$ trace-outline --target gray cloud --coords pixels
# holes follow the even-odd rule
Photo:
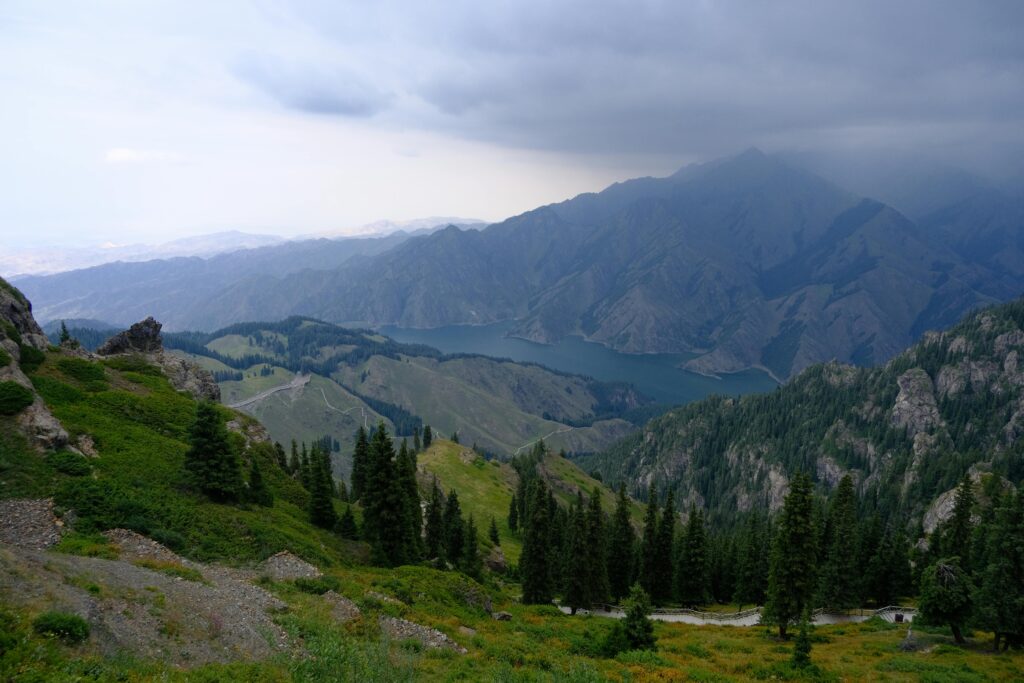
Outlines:
[[[319,65],[301,64],[266,55],[250,55],[239,60],[232,70],[238,77],[266,93],[283,106],[308,113],[349,117],[371,117],[385,109],[389,104],[391,96],[344,67],[326,67]]]
[[[1024,147],[1024,3],[1008,0],[979,3],[956,0],[866,1],[843,3],[797,0],[768,3],[723,0],[719,2],[548,2],[412,4],[385,3],[370,9],[356,5],[307,6],[297,15],[325,41],[360,64],[360,71],[382,88],[399,94],[403,103],[387,115],[393,122],[511,146],[577,153],[610,154],[713,155],[754,143],[771,147],[904,146],[959,153],[968,148],[983,153]],[[299,83],[289,101],[301,102]]]

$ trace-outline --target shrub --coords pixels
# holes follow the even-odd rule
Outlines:
[[[15,616],[9,613],[0,611],[0,659],[7,652],[14,649],[17,645],[19,641],[18,626]]]
[[[6,337],[11,340],[20,345],[22,341],[21,335],[15,326],[10,322],[6,320],[2,320],[0,323],[0,329],[2,329]]]
[[[321,595],[332,590],[336,592],[340,590],[340,582],[336,577],[325,575],[317,578],[299,578],[295,579],[294,584],[297,589],[303,592],[312,594]]]
[[[105,381],[105,374],[102,366],[80,358],[65,358],[57,362],[58,367],[63,374],[84,383],[93,382],[101,382]]]
[[[23,344],[19,345],[20,355],[20,366],[23,371],[27,373],[34,372],[45,360],[45,354],[34,347]]]
[[[130,372],[152,376],[163,376],[164,373],[157,367],[149,363],[144,356],[138,355],[133,355],[122,357],[114,358],[103,361],[104,365],[110,368],[124,372]]]
[[[79,643],[87,639],[89,635],[89,624],[78,615],[55,611],[51,611],[40,615],[33,622],[33,628],[38,634],[59,638],[65,642],[71,644]]]
[[[151,530],[149,535],[151,539],[163,545],[172,550],[178,551],[184,548],[185,544],[185,537],[181,534],[172,530],[161,528],[157,528]]]
[[[82,391],[59,380],[48,376],[37,376],[32,376],[31,380],[34,386],[48,404],[52,406],[73,404],[83,400],[87,397]]]
[[[119,549],[100,534],[84,534],[75,532],[64,535],[58,544],[54,546],[54,550],[68,554],[114,560],[119,559]]]
[[[61,451],[50,454],[47,458],[54,469],[61,473],[72,476],[81,476],[88,475],[91,471],[91,466],[85,457],[66,451]]]
[[[5,349],[0,346],[0,367],[6,367],[11,363],[12,359]]]
[[[0,415],[14,415],[19,413],[34,402],[34,398],[33,393],[18,383],[11,381],[0,382]]]

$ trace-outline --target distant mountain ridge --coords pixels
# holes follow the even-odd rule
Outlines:
[[[173,328],[208,329],[248,319],[281,319],[297,313],[333,321],[423,327],[515,320],[512,335],[548,343],[574,333],[624,352],[681,352],[695,355],[687,367],[711,375],[759,366],[782,380],[813,363],[833,359],[867,365],[890,359],[927,330],[950,325],[973,307],[1010,299],[1024,290],[1024,251],[1018,248],[1022,227],[1012,201],[998,211],[982,249],[970,237],[977,217],[997,204],[996,198],[984,198],[916,223],[885,204],[851,194],[813,174],[752,149],[734,157],[685,168],[666,178],[640,178],[531,211],[480,230],[445,229],[380,250],[366,250],[334,267],[277,269],[203,290],[201,296],[129,290],[115,305],[56,292],[47,278],[19,282],[45,319],[66,315],[111,319],[110,311],[141,299]],[[80,292],[79,276],[69,276],[64,287]]]

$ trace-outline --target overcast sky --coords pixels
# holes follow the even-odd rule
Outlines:
[[[803,1],[539,2],[294,2],[52,2],[0,0],[0,245],[151,241],[229,229],[294,235],[375,221],[447,214],[494,220],[632,176],[668,173],[687,163],[759,146],[768,151],[913,153],[997,175],[1008,171],[1024,149],[1024,1]]]

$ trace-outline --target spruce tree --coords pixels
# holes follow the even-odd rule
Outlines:
[[[564,603],[569,609],[574,616],[579,608],[589,609],[591,605],[588,582],[589,560],[587,549],[587,519],[582,505],[582,501],[578,498],[569,512],[567,543],[567,569],[565,579],[565,590]]]
[[[433,437],[432,430],[430,426],[426,425],[423,430],[423,450],[429,449],[432,443]]]
[[[653,624],[649,618],[651,611],[649,597],[639,585],[634,585],[624,605],[626,609],[626,614],[622,622],[626,633],[626,638],[629,644],[629,648],[633,650],[656,650],[656,639],[653,632]]]
[[[708,539],[702,512],[691,506],[683,538],[676,586],[679,599],[684,606],[692,607],[704,604],[708,601]]]
[[[827,532],[824,541],[823,561],[820,567],[818,593],[818,604],[823,607],[843,610],[859,606],[859,577],[850,560],[856,556],[857,547],[857,501],[852,478],[848,473],[842,479],[836,489],[828,514]]]
[[[311,461],[309,467],[309,490],[310,494],[309,505],[309,513],[311,522],[318,527],[329,529],[333,528],[337,521],[337,516],[333,504],[330,486],[325,469],[322,465],[324,456],[320,444],[315,442],[307,458]]]
[[[369,443],[366,431],[361,425],[357,430],[353,457],[351,476],[351,499],[358,502],[362,496],[366,485],[367,473],[367,467],[369,460]]]
[[[516,495],[514,493],[510,503],[507,519],[509,530],[514,534],[518,529],[518,504]]]
[[[550,526],[549,509],[547,504],[548,492],[543,482],[537,477],[531,486],[529,506],[529,517],[525,520],[524,541],[519,567],[522,583],[523,594],[522,599],[524,604],[549,604],[552,598],[551,571],[549,554]]]
[[[491,542],[494,546],[500,547],[500,538],[498,529],[495,518],[492,515],[490,522],[488,533],[489,538]]]
[[[265,507],[269,507],[273,505],[273,497],[270,491],[267,487],[259,467],[258,458],[253,454],[251,461],[249,480],[248,498],[254,504]]]
[[[473,517],[471,514],[465,522],[464,544],[461,552],[460,565],[461,571],[472,578],[479,580],[482,575],[482,562],[479,550],[478,534],[476,525]]]
[[[630,504],[626,494],[625,484],[621,484],[619,488],[615,510],[610,531],[607,558],[607,569],[610,596],[613,602],[618,602],[628,594],[631,577],[631,569],[636,541],[630,517]]]
[[[300,480],[304,488],[308,491],[312,491],[314,483],[314,467],[310,460],[309,452],[307,451],[305,442],[302,442],[300,456]]]
[[[351,505],[346,505],[343,513],[338,522],[338,531],[342,538],[350,540],[355,540],[359,538],[359,534],[357,525],[351,509]]]
[[[431,495],[426,511],[425,528],[425,551],[428,559],[444,559],[444,521],[443,517],[444,503],[442,492],[435,477],[432,484]]]
[[[71,341],[71,337],[67,327],[64,321],[62,319],[60,327],[59,344],[64,345]]]
[[[638,569],[640,585],[649,597],[654,592],[657,580],[658,550],[657,540],[658,522],[658,515],[657,494],[653,483],[651,483],[648,495],[647,508],[645,515],[643,533],[640,545],[640,561]]]
[[[404,439],[397,457],[397,468],[407,517],[406,540],[410,560],[421,558],[423,553],[422,528],[422,511],[418,485],[416,479],[416,467],[415,456],[408,448]]]
[[[959,556],[940,559],[928,567],[921,576],[919,603],[921,614],[928,622],[936,624],[948,624],[957,643],[962,644],[966,642],[961,630],[972,614],[972,597],[973,585],[969,576],[963,569]]]
[[[806,669],[812,666],[811,658],[810,658],[812,647],[809,630],[809,624],[810,620],[805,612],[800,621],[800,626],[799,631],[794,643],[794,647],[791,659],[792,666],[797,669]]]
[[[810,476],[799,472],[792,479],[789,492],[785,498],[772,550],[767,597],[761,622],[778,625],[780,637],[786,638],[788,626],[797,620],[810,605],[816,584],[814,571],[816,552],[813,523],[813,497]]]
[[[650,592],[652,602],[656,605],[664,604],[672,599],[674,580],[674,571],[676,518],[674,502],[674,493],[670,488],[656,531],[654,573],[652,588]]]
[[[292,439],[291,446],[290,457],[287,470],[292,476],[296,476],[300,470],[300,463],[298,451],[298,446],[296,440]]]
[[[450,563],[457,567],[461,565],[462,555],[465,545],[465,530],[460,505],[456,490],[451,490],[447,497],[443,520],[445,556]]]
[[[604,603],[608,601],[610,590],[607,569],[607,543],[604,516],[601,503],[601,490],[595,486],[592,490],[586,514],[586,556],[587,560],[588,598],[591,603]]]
[[[457,431],[453,431],[450,439],[453,443],[458,444],[460,443],[459,438],[458,432]]]
[[[283,447],[279,442],[274,442],[274,448],[275,456],[279,467],[284,471],[288,471],[287,457]]]
[[[419,426],[414,426],[413,435],[413,448],[415,453],[418,453],[422,450],[420,436],[420,430]]]
[[[767,540],[760,517],[756,514],[751,514],[746,520],[737,551],[736,582],[733,599],[741,608],[745,605],[759,605],[764,601],[767,576],[765,558],[765,546]]]
[[[997,509],[995,516],[985,536],[985,550],[977,588],[974,597],[975,622],[977,626],[993,633],[995,650],[999,651],[1001,641],[1005,650],[1010,644],[1024,647],[1024,488],[1005,498]]]
[[[951,516],[943,526],[940,541],[941,553],[947,556],[961,557],[960,567],[970,574],[971,568],[973,530],[972,515],[975,501],[970,476],[965,474],[956,491],[953,510]]]
[[[195,421],[190,427],[189,436],[190,447],[185,458],[185,469],[192,485],[215,501],[224,502],[236,500],[242,488],[242,479],[237,456],[230,444],[227,431],[215,404],[209,401],[198,403]]]
[[[397,477],[393,444],[384,424],[381,420],[374,431],[368,450],[365,489],[362,496],[364,513],[363,535],[371,546],[371,558],[374,563],[387,566],[395,566],[405,563],[408,558],[408,519],[404,493]]]

